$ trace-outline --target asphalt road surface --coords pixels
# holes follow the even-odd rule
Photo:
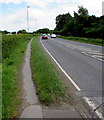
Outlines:
[[[47,40],[41,40],[43,44],[46,48],[52,55],[66,72],[79,87],[81,90],[78,94],[80,95],[78,96],[89,97],[95,104],[97,108],[102,102],[102,68],[102,64],[104,61],[104,55],[102,52],[102,47],[100,46],[83,43],[73,41],[65,40],[58,38],[50,38]]]

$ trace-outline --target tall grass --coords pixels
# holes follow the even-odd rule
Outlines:
[[[2,117],[2,64],[0,62],[0,120]]]
[[[2,34],[0,32],[0,120],[2,117]]]
[[[18,71],[19,67],[22,62],[22,57],[23,59],[24,54],[27,44],[32,37],[33,36],[21,35],[4,35],[2,40],[3,46],[3,58],[2,62],[3,60],[2,71],[2,103],[3,101],[2,106],[2,117],[5,118],[14,118],[18,113],[18,109],[21,99],[20,101],[19,95],[20,89],[18,77]]]
[[[100,39],[96,38],[97,39],[93,38],[86,38],[80,37],[66,36],[59,36],[57,37],[69,40],[81,42],[93,44],[98,45],[104,46],[104,39]]]
[[[39,96],[40,101],[47,105],[48,105],[54,102],[59,102],[66,99],[66,87],[65,87],[60,79],[58,72],[56,71],[54,67],[51,63],[49,59],[46,55],[47,54],[44,54],[43,50],[40,46],[39,39],[39,37],[35,38],[34,38],[32,42],[32,50],[31,63],[33,75],[33,78],[35,82],[37,89],[37,93]]]

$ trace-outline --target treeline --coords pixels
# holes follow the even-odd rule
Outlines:
[[[16,31],[10,32],[6,30],[2,31],[0,29],[0,33],[5,34],[28,34],[28,32],[24,29],[20,30],[19,29],[16,33]],[[35,32],[33,31],[34,32],[29,32],[29,34],[33,34]]]
[[[47,28],[41,28],[43,29],[39,29],[35,32],[38,33],[47,33],[45,34],[49,33],[52,33],[53,31]]]
[[[71,16],[70,13],[62,14],[61,16],[61,14],[56,17],[56,26],[54,30],[55,33],[60,34],[66,36],[68,35],[80,37],[87,37],[100,38],[104,38],[104,16],[98,17],[97,17],[94,15],[90,16],[87,9],[82,6],[79,6],[79,8],[78,12],[75,12],[74,10],[74,17]]]

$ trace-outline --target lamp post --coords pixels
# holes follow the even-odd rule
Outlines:
[[[29,35],[29,21],[28,14],[28,10],[29,6],[27,6],[27,30]]]

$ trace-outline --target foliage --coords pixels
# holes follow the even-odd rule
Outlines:
[[[19,89],[19,83],[20,85],[18,78],[18,70],[22,61],[22,60],[24,53],[25,50],[28,42],[32,37],[33,36],[23,35],[3,35],[2,39],[3,45],[3,50],[1,51],[3,51],[2,55],[3,53],[3,58],[2,62],[3,60],[2,69],[2,117],[5,118],[13,118],[17,116],[15,115],[17,115],[19,111],[18,111],[20,103],[21,103],[21,101],[19,97],[20,92]]]
[[[59,36],[57,37],[69,40],[82,42],[87,43],[98,45],[104,46],[104,42],[102,40],[102,39],[95,38],[97,39],[92,38],[88,38],[80,37],[66,36]]]
[[[103,27],[104,21],[104,16],[99,17],[93,16],[95,15],[90,16],[88,13],[88,10],[82,6],[79,6],[79,9],[77,14],[74,10],[74,17],[73,17],[69,14],[68,13],[66,14],[58,15],[56,18],[56,29],[55,27],[54,31],[58,31],[61,35],[71,35],[81,37],[87,37],[100,38],[104,38],[104,25]]]
[[[1,31],[0,29],[0,33],[5,34],[11,33],[7,31],[8,30]]]
[[[0,62],[0,119],[2,119],[2,64]]]
[[[69,13],[65,13],[67,14],[59,15],[56,17],[56,26],[55,31],[60,31],[69,20],[71,20],[72,17],[71,16]]]
[[[38,33],[46,33],[46,34],[51,32],[52,31],[47,28],[42,28],[44,29],[40,29],[35,32]]]
[[[24,30],[20,30],[16,33],[19,34],[26,34],[27,33],[26,30],[22,29]]]
[[[44,55],[44,52],[40,46],[39,40],[38,36],[37,38],[33,39],[32,44],[32,50],[31,63],[33,75],[34,82],[36,83],[37,91],[37,93],[39,96],[40,101],[47,105],[49,105],[53,102],[58,102],[56,103],[62,102],[59,100],[65,100],[67,95],[66,94],[66,88],[62,83],[60,80],[60,78],[57,71],[55,69],[53,65],[49,59],[47,57],[45,53]]]
[[[12,34],[16,34],[15,30],[14,32],[10,33]]]
[[[27,35],[3,35],[2,38],[2,50],[3,48],[2,55],[3,60],[4,59],[10,57],[11,57],[11,53],[15,50],[15,48],[19,46],[21,42],[22,40],[22,42],[29,39],[30,37]]]

